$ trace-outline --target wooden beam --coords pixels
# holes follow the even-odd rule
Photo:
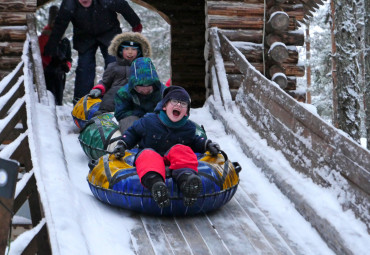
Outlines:
[[[16,42],[2,43],[0,41],[0,55],[7,56],[21,56],[23,51],[23,47],[24,43],[20,42]]]
[[[37,1],[35,0],[2,0],[0,3],[0,12],[35,12],[36,10]]]
[[[24,42],[26,38],[27,29],[25,27],[25,29],[14,27],[0,27],[0,41],[5,42]]]
[[[26,16],[27,14],[26,12],[20,13],[22,12],[17,13],[13,12],[0,12],[0,26],[12,26],[23,25],[27,25],[27,20]]]

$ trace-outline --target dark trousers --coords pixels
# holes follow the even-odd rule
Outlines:
[[[63,93],[65,86],[66,79],[66,75],[64,71],[62,70],[60,66],[54,66],[50,65],[46,67],[44,71],[45,79],[47,90],[51,91],[55,97],[55,101],[56,105],[62,105],[63,99]]]
[[[81,53],[80,51],[78,54],[78,61],[76,71],[75,83],[74,92],[74,101],[75,101],[88,94],[94,85],[96,62],[95,54],[98,48],[99,47],[102,54],[104,58],[105,64],[105,69],[108,64],[115,61],[115,57],[108,54],[108,47],[102,44],[96,44],[85,52]]]

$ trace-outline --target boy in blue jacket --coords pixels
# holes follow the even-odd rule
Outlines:
[[[188,120],[190,112],[190,97],[186,90],[178,86],[170,86],[163,91],[163,98],[158,104],[153,113],[148,113],[142,118],[138,120],[123,134],[122,139],[115,148],[113,152],[119,158],[124,156],[126,149],[132,148],[138,143],[140,151],[137,155],[135,161],[136,169],[142,185],[150,190],[154,199],[160,208],[166,207],[170,205],[169,192],[165,183],[165,166],[168,165],[172,173],[172,177],[183,194],[184,206],[191,206],[196,202],[198,194],[202,191],[202,183],[198,173],[198,161],[195,152],[204,153],[207,149],[213,155],[217,155],[220,149],[219,145],[196,135],[196,129],[195,124]]]

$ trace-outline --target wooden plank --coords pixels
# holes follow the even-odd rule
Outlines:
[[[169,218],[165,217],[160,219],[161,224],[162,228],[167,240],[169,243],[171,247],[173,254],[184,255],[188,255],[192,254],[190,248],[178,226],[173,217]]]
[[[5,251],[8,244],[8,237],[10,229],[11,223],[13,203],[14,202],[14,198],[8,199],[0,197],[0,204],[1,202],[0,209],[0,219],[1,217],[0,224],[0,254],[5,254]]]
[[[23,61],[21,65],[19,68],[8,83],[0,92],[0,96],[2,96],[6,94],[16,83],[17,82],[19,77],[23,74],[23,65],[24,67]]]
[[[19,83],[17,88],[14,90],[12,95],[10,95],[8,100],[7,101],[0,110],[0,118],[4,118],[6,115],[8,111],[12,106],[16,100],[24,95],[24,87],[23,82],[21,83]]]
[[[197,217],[205,217],[202,215],[196,215],[198,216],[190,217],[181,217],[175,218],[175,220],[183,235],[189,245],[192,252],[192,254],[200,254],[205,255],[209,254],[211,255],[211,253],[210,249],[205,241],[194,223],[194,218]]]
[[[133,243],[133,247],[135,251],[135,254],[140,255],[155,255],[155,253],[152,246],[140,217],[138,214],[132,214],[130,218],[134,219],[135,221],[135,225],[133,229],[132,228],[130,232],[131,238],[131,242]]]
[[[198,216],[193,218],[193,220],[194,224],[211,252],[212,255],[219,255],[232,254],[220,236],[216,229],[216,226],[209,220],[208,216],[204,215],[203,216],[199,215]]]
[[[2,144],[7,138],[12,131],[15,127],[20,121],[22,119],[22,115],[26,115],[26,113],[25,102],[23,101],[22,105],[17,109],[15,110],[17,110],[9,120],[4,126],[2,130],[0,132],[0,144]]]
[[[157,254],[173,254],[171,247],[171,246],[166,238],[162,228],[161,223],[158,217],[154,217],[150,216],[142,215],[141,218],[147,234],[152,244],[152,247],[156,255]]]
[[[24,136],[19,145],[13,152],[10,157],[12,159],[16,160],[23,166],[24,166],[26,172],[29,172],[33,167],[29,146],[28,140],[28,136]]]
[[[275,252],[265,237],[258,228],[256,224],[249,216],[235,199],[231,200],[225,208],[232,217],[235,222],[241,227],[243,233],[248,239],[251,243],[255,250],[256,249],[258,253],[262,254],[275,254]],[[235,229],[235,227],[232,228]]]
[[[277,231],[275,227],[264,214],[255,204],[249,196],[239,184],[238,190],[234,197],[238,203],[248,215],[255,223],[258,227],[261,232],[268,241],[275,251],[279,254],[300,254],[299,249],[296,244],[289,243],[290,245],[284,240],[288,238],[281,237],[283,236]]]
[[[258,252],[254,246],[252,245],[250,241],[246,236],[240,224],[228,210],[226,206],[219,209],[216,214],[207,214],[208,218],[214,227],[220,237],[223,241],[227,248],[230,254],[258,254]],[[235,202],[232,200],[228,204]],[[238,243],[238,245],[235,245],[236,240]]]

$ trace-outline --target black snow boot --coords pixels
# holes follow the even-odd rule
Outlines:
[[[160,208],[168,207],[170,204],[169,193],[167,187],[160,174],[159,174],[155,172],[149,172],[143,176],[141,180],[142,184],[150,190],[155,201]]]
[[[180,189],[183,194],[183,201],[185,206],[191,206],[197,201],[197,197],[198,195],[202,190],[202,182],[200,177],[196,174],[192,172],[187,172],[185,173],[184,173],[178,178],[177,183]]]

